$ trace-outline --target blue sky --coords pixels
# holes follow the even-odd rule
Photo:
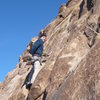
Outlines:
[[[54,19],[56,18],[59,8],[60,7],[62,3],[66,3],[67,0],[0,0],[0,80],[2,83],[5,77],[8,73],[9,72],[15,68],[17,63],[18,63],[19,57],[23,52],[26,48],[27,45],[32,38],[33,37],[38,35],[39,31],[45,27],[47,25]]]

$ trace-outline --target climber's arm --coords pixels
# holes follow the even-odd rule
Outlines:
[[[33,44],[32,45],[30,52],[29,50],[30,54],[32,54],[33,55],[36,51],[39,46],[43,44],[42,43],[40,40],[38,40]]]

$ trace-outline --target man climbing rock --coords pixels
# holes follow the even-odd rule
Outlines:
[[[32,45],[31,49],[29,50],[31,51],[29,51],[32,56],[30,61],[27,63],[31,63],[33,66],[31,70],[27,76],[24,84],[26,85],[26,89],[30,89],[31,86],[34,82],[36,77],[41,69],[41,65],[40,67],[41,63],[41,57],[43,52],[43,48],[44,46],[43,45],[46,40],[46,36],[47,38],[46,33],[42,33],[40,34],[39,35],[39,39],[33,44]]]

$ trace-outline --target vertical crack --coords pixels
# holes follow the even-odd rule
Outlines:
[[[85,2],[84,0],[83,0],[80,5],[80,9],[78,19],[80,18],[82,13]]]
[[[93,6],[94,8],[94,1],[96,0],[87,0],[87,9],[89,12],[92,8]]]

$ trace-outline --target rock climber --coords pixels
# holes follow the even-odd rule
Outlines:
[[[47,33],[41,33],[43,34],[39,34],[39,36],[38,40],[35,40],[37,41],[33,44],[32,45],[31,49],[29,50],[31,51],[29,51],[32,56],[32,57],[31,61],[30,61],[33,66],[31,70],[28,75],[27,74],[26,80],[24,84],[26,85],[26,89],[30,89],[32,84],[33,82],[34,84],[35,78],[36,78],[38,74],[41,69],[41,59],[43,51],[44,46],[43,45],[46,40],[47,35],[45,34]]]

